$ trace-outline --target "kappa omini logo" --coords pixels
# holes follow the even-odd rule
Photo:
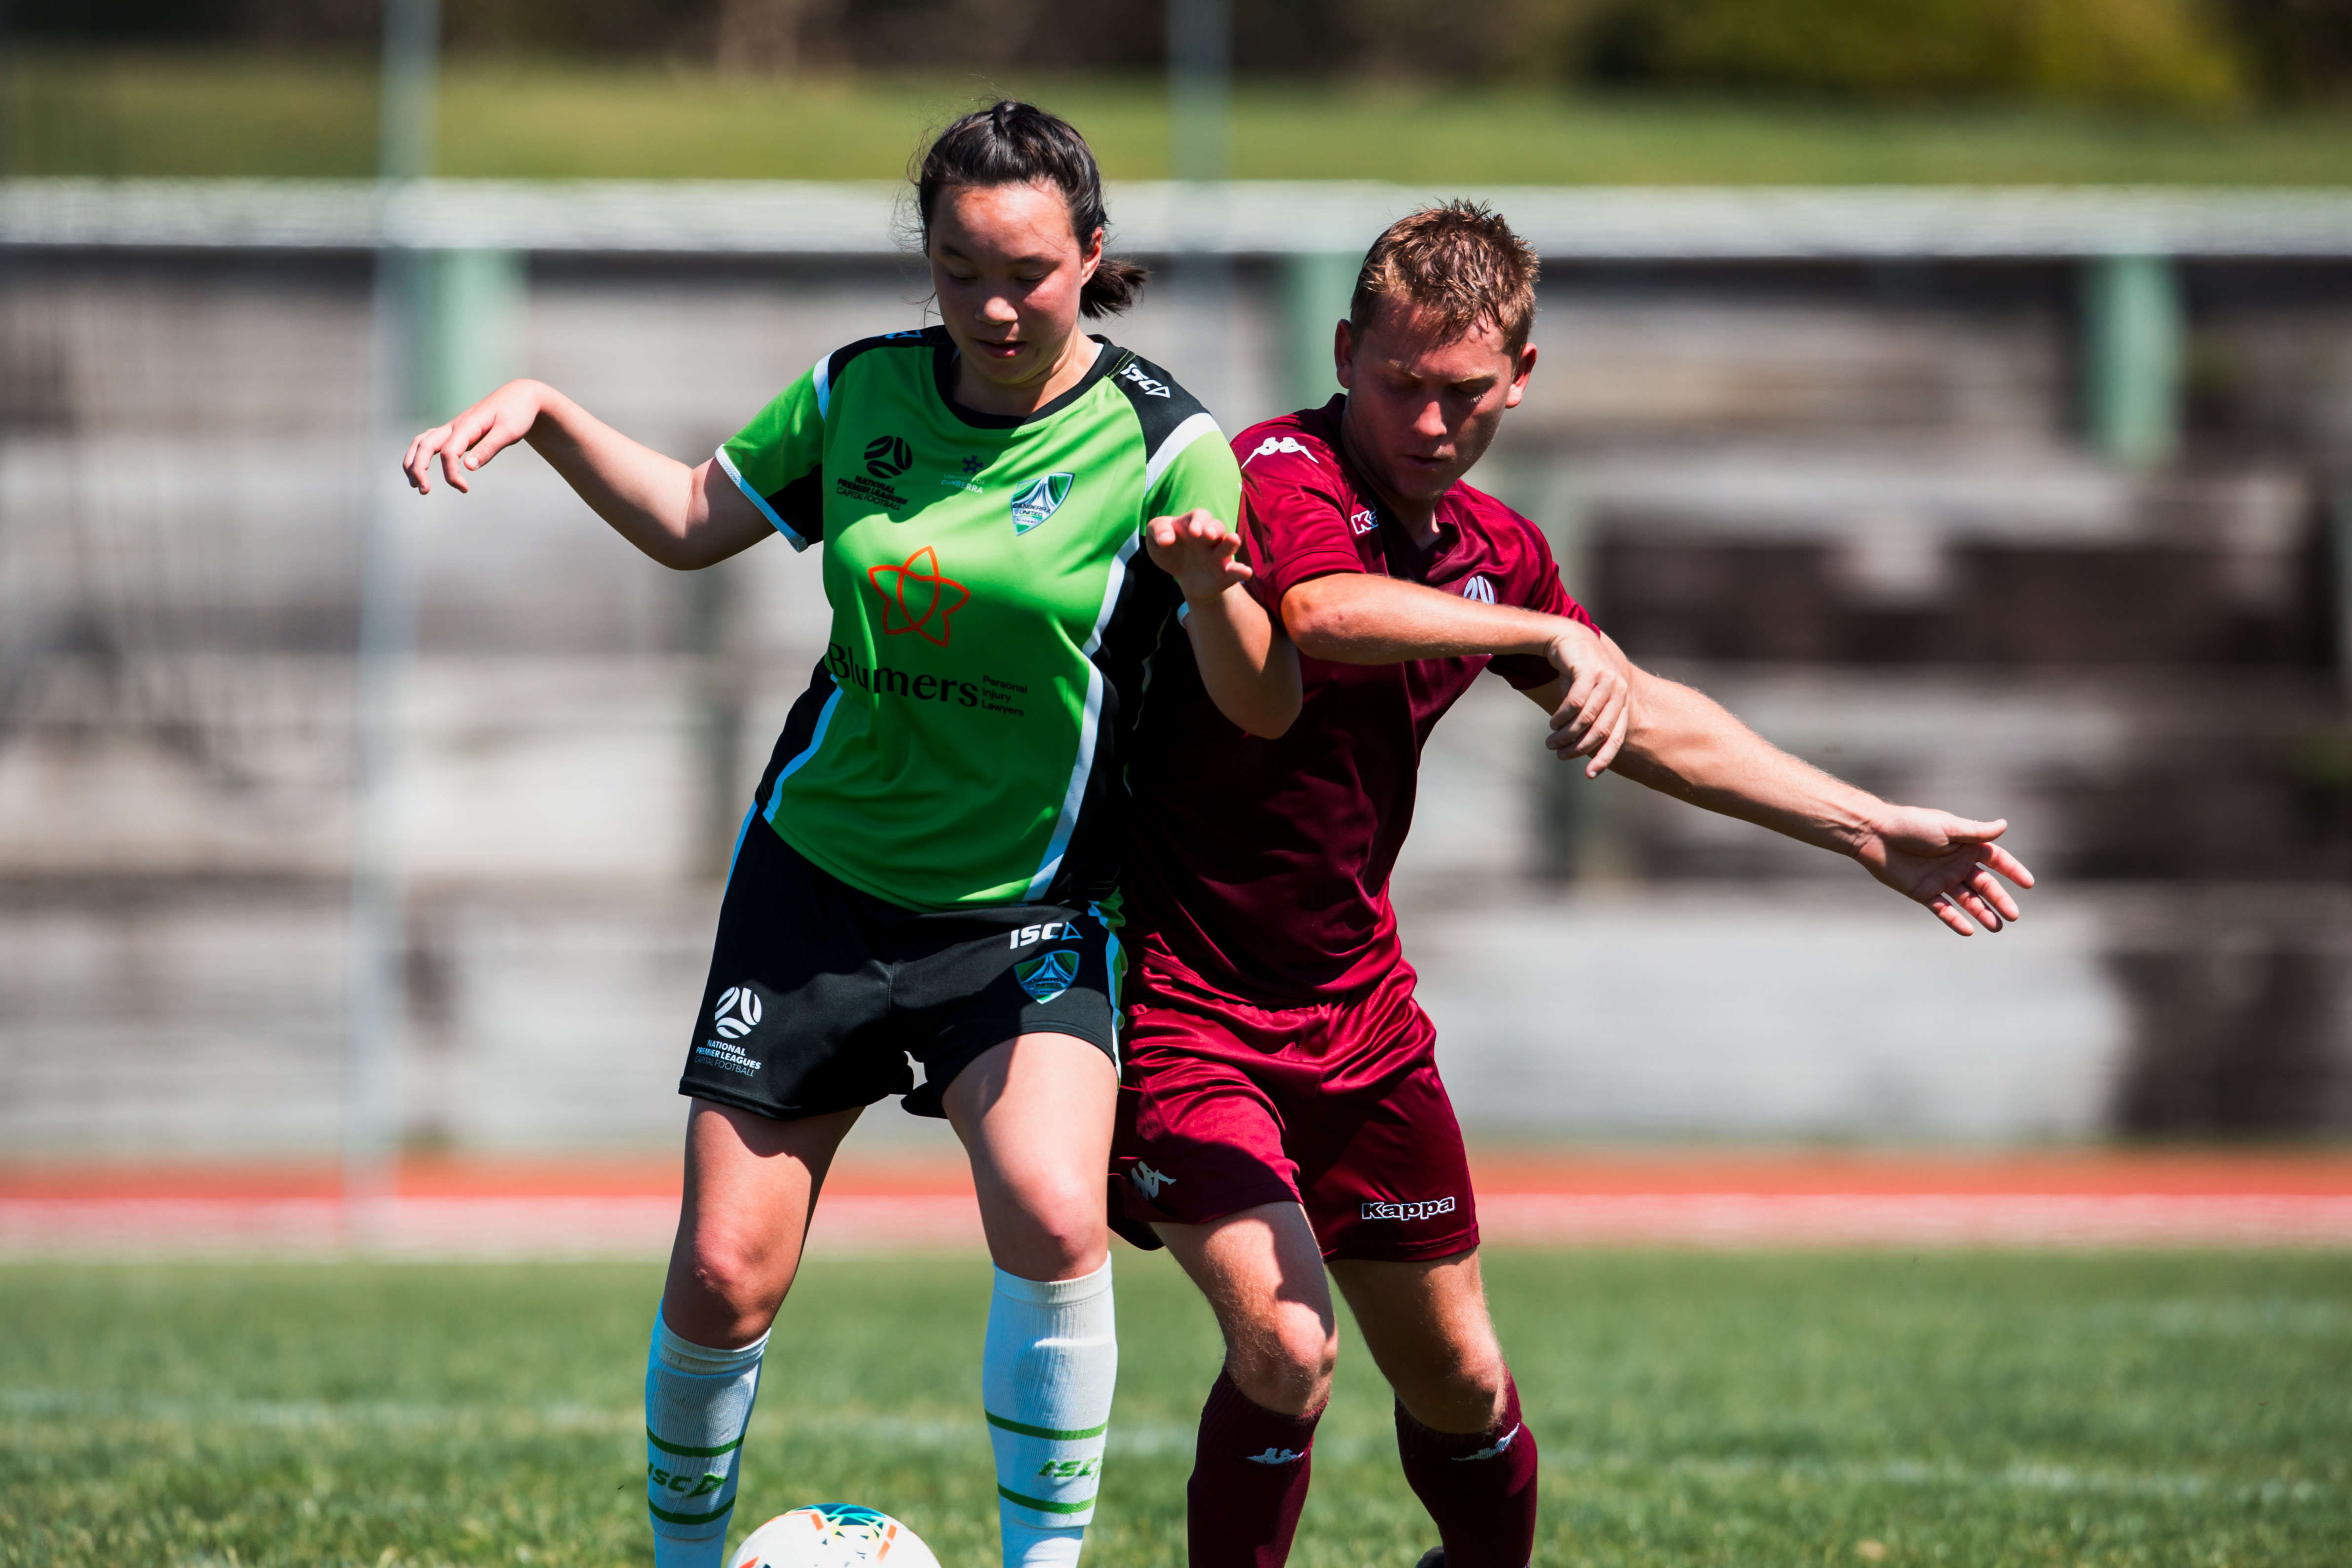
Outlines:
[[[1011,500],[1010,511],[1016,534],[1023,534],[1044,523],[1055,514],[1067,497],[1075,482],[1075,473],[1059,471],[1046,474],[1022,489]]]
[[[887,636],[913,632],[937,646],[946,647],[950,641],[950,617],[971,600],[971,591],[941,572],[934,546],[918,548],[903,563],[877,565],[869,569],[869,580],[885,600],[883,629]]]
[[[1268,1466],[1273,1466],[1292,1463],[1305,1457],[1305,1450],[1284,1448],[1277,1446],[1269,1446],[1265,1452],[1243,1456],[1249,1462]]]
[[[1079,965],[1079,954],[1070,950],[1056,950],[1014,965],[1014,974],[1021,987],[1039,1004],[1049,1003],[1066,991],[1076,975]]]
[[[875,479],[884,480],[895,479],[911,468],[914,460],[910,444],[901,437],[883,436],[869,442],[864,449],[866,471]]]
[[[1496,603],[1496,591],[1490,580],[1483,574],[1474,574],[1463,584],[1459,595],[1466,600],[1490,605]]]
[[[1279,437],[1267,437],[1242,461],[1243,468],[1257,458],[1281,453],[1310,455],[1309,448],[1294,437],[1286,436]]]
[[[740,1039],[759,1024],[762,1016],[762,1005],[758,996],[749,984],[729,988],[719,998],[712,1014],[715,1031],[721,1037],[730,1040]]]
[[[1155,1200],[1162,1188],[1174,1183],[1175,1178],[1139,1161],[1129,1171],[1129,1180],[1149,1200]]]
[[[1495,1444],[1473,1454],[1454,1456],[1454,1462],[1474,1462],[1496,1458],[1507,1452],[1516,1437],[1522,1429],[1522,1426],[1515,1425],[1511,1431],[1502,1436]]]

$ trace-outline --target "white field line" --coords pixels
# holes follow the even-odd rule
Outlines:
[[[1481,1234],[1492,1244],[1559,1246],[2013,1247],[2352,1247],[2352,1194],[1766,1194],[1741,1193],[1597,1194],[1501,1193],[1479,1199]],[[0,1255],[152,1253],[320,1253],[353,1246],[341,1206],[332,1199],[243,1200],[21,1199],[0,1200]],[[471,1258],[658,1257],[667,1251],[677,1219],[676,1200],[660,1197],[404,1197],[392,1202],[371,1230],[364,1250],[394,1256]],[[820,1202],[810,1242],[816,1252],[977,1250],[983,1245],[976,1204],[969,1194],[836,1194]]]
[[[1931,1488],[2215,1499],[2277,1504],[2324,1501],[2336,1494],[2329,1482],[2278,1477],[2255,1479],[2183,1470],[2137,1470],[2023,1458],[2001,1466],[1899,1458],[1792,1459],[1736,1454],[1630,1456],[1556,1446],[1542,1452],[1542,1466],[1557,1479],[1589,1488],[1595,1479],[1666,1473],[1724,1488],[1776,1480],[1782,1485],[1837,1486],[1888,1484]],[[642,1428],[643,1412],[636,1406],[604,1408],[568,1404],[536,1406],[176,1399],[42,1388],[0,1388],[0,1419],[71,1416],[80,1420],[271,1430],[364,1440],[375,1433],[446,1431],[508,1437],[558,1433],[634,1434]],[[983,1455],[988,1430],[977,1415],[908,1416],[887,1413],[795,1410],[784,1435],[793,1443],[866,1443],[889,1449]],[[1174,1457],[1193,1451],[1195,1429],[1167,1422],[1125,1421],[1114,1424],[1108,1441],[1114,1454],[1139,1458]],[[1332,1462],[1381,1462],[1393,1454],[1393,1439],[1386,1431],[1320,1435],[1318,1454]]]

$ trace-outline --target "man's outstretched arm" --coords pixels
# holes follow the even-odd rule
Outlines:
[[[1766,742],[1725,709],[1698,691],[1631,666],[1630,722],[1613,770],[1640,784],[1701,807],[1762,826],[1803,842],[1850,856],[1882,882],[1927,907],[1953,931],[1973,935],[1969,917],[1990,931],[2020,917],[2017,903],[2001,879],[2030,889],[2034,879],[2021,862],[1991,842],[2006,830],[2006,821],[1973,822],[1936,809],[1892,805],[1822,772]],[[1527,693],[1545,707],[1550,688]],[[1549,744],[1565,752],[1557,733]]]

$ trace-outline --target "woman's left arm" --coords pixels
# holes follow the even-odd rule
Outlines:
[[[1282,735],[1298,715],[1303,697],[1296,647],[1246,589],[1252,569],[1235,557],[1240,539],[1207,510],[1196,509],[1181,515],[1152,518],[1144,531],[1150,559],[1177,580],[1184,596],[1183,622],[1207,691],[1225,716],[1246,731],[1269,739]]]

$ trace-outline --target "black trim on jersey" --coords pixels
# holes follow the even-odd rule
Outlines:
[[[933,364],[934,380],[940,398],[951,414],[966,425],[983,429],[1011,429],[1052,417],[1075,403],[1108,372],[1113,362],[1129,356],[1100,336],[1088,334],[1090,340],[1100,346],[1092,366],[1075,386],[1026,416],[1004,416],[983,413],[963,405],[953,396],[954,367],[958,351],[943,326],[927,330],[926,338],[935,337],[938,347]]]
[[[1183,599],[1178,583],[1149,558],[1148,549],[1139,541],[1093,661],[1103,675],[1104,693],[1098,719],[1097,755],[1061,868],[1045,896],[1048,902],[1077,903],[1099,898],[1108,890],[1123,856],[1128,766],[1151,682],[1154,660],[1172,638],[1187,637],[1176,613]],[[1139,426],[1148,465],[1183,422],[1208,410],[1161,368],[1130,352],[1106,344],[1096,369],[1122,393]]]
[[[879,348],[906,348],[927,349],[950,341],[943,326],[908,330],[863,339],[836,350],[827,358],[827,384],[829,389],[838,389],[842,374],[852,362],[864,353]]]
[[[1166,636],[1186,637],[1176,618],[1182,594],[1175,580],[1150,560],[1139,542],[1129,564],[1101,643],[1092,658],[1104,681],[1095,759],[1064,858],[1041,901],[1080,905],[1100,900],[1115,889],[1122,859],[1128,812],[1126,773],[1150,679],[1151,659]]]
[[[1187,418],[1210,412],[1162,368],[1130,351],[1118,350],[1118,363],[1108,371],[1115,387],[1127,396],[1144,435],[1147,463],[1158,455],[1160,446]],[[1150,390],[1144,383],[1161,391]]]
[[[804,542],[814,544],[824,540],[824,469],[821,457],[817,466],[764,498],[771,509],[797,532]]]
[[[834,695],[837,687],[823,658],[814,665],[809,687],[793,703],[753,795],[754,809],[764,820],[770,813],[777,776],[787,763],[808,750],[814,739],[816,728],[824,705]]]
[[[814,467],[762,499],[807,543],[815,544],[824,538],[824,489],[822,458]],[[944,337],[943,328],[929,328],[869,337],[834,351],[825,360],[828,397],[839,387],[842,374],[852,362],[866,352],[887,347],[930,348],[934,334]]]

